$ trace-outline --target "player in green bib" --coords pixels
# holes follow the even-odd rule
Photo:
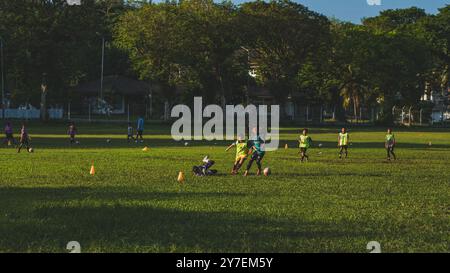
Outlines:
[[[392,131],[393,130],[389,128],[385,137],[385,146],[387,153],[387,160],[389,160],[390,161],[392,157],[395,161],[396,160],[396,156],[394,152],[394,150],[396,143],[395,137]]]
[[[348,156],[348,155],[349,135],[346,129],[347,128],[342,128],[341,131],[338,136],[338,146],[340,150],[339,153],[339,158],[341,159],[343,158],[343,154],[345,154],[345,158],[349,157]]]
[[[309,157],[307,154],[307,150],[311,147],[312,143],[312,139],[311,138],[308,134],[308,129],[305,128],[299,138],[299,145],[301,157],[301,162],[304,162],[305,158],[308,162],[309,158]]]
[[[249,152],[248,144],[247,140],[243,137],[239,136],[237,142],[233,143],[228,147],[227,147],[226,151],[230,150],[232,147],[236,146],[236,156],[235,161],[231,174],[235,175],[236,174],[237,174],[239,170],[245,161],[248,156]]]

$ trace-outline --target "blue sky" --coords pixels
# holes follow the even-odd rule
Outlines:
[[[388,9],[408,8],[414,6],[425,9],[429,13],[437,13],[439,8],[443,7],[447,4],[450,4],[450,0],[381,0],[381,6],[372,6],[368,5],[367,0],[294,0],[294,1],[302,4],[313,10],[321,13],[327,16],[337,18],[341,20],[350,21],[356,23],[360,23],[362,18],[376,16],[380,11]],[[236,3],[247,2],[244,0],[232,0]]]

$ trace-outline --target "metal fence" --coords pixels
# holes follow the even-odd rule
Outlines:
[[[405,106],[400,107],[395,105],[392,110],[393,119],[395,124],[400,125],[410,126],[417,125],[427,125],[432,124],[433,120],[432,111],[424,109]]]
[[[38,109],[5,109],[5,118],[8,119],[23,119],[27,120],[32,119],[39,119],[40,117],[40,110]],[[64,117],[64,110],[62,109],[48,109],[48,114],[50,119],[63,119]],[[3,118],[3,111],[0,110],[0,118]]]

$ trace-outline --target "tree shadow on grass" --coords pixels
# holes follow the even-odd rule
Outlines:
[[[320,247],[311,243],[318,241],[329,242],[344,242],[350,238],[376,238],[380,235],[377,231],[369,229],[371,223],[329,223],[318,221],[310,222],[299,219],[276,217],[272,218],[250,214],[244,210],[240,212],[230,211],[214,211],[213,207],[207,211],[198,210],[198,202],[204,205],[214,199],[223,202],[237,202],[246,194],[222,193],[211,192],[203,193],[147,192],[127,191],[123,189],[105,188],[98,189],[94,192],[88,188],[3,188],[0,192],[3,217],[0,233],[0,250],[17,252],[30,251],[41,251],[64,252],[66,243],[73,240],[80,241],[84,252],[211,252],[278,252],[321,251]],[[162,200],[181,203],[177,209],[156,205]],[[133,201],[156,201],[154,202],[120,202],[120,200]],[[301,242],[312,244],[304,246]]]

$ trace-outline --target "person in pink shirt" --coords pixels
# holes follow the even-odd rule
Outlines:
[[[15,142],[13,135],[13,130],[12,126],[10,122],[7,122],[4,129],[5,135],[5,139],[4,144],[7,143],[9,147],[10,146],[13,144],[16,144],[16,140]]]

